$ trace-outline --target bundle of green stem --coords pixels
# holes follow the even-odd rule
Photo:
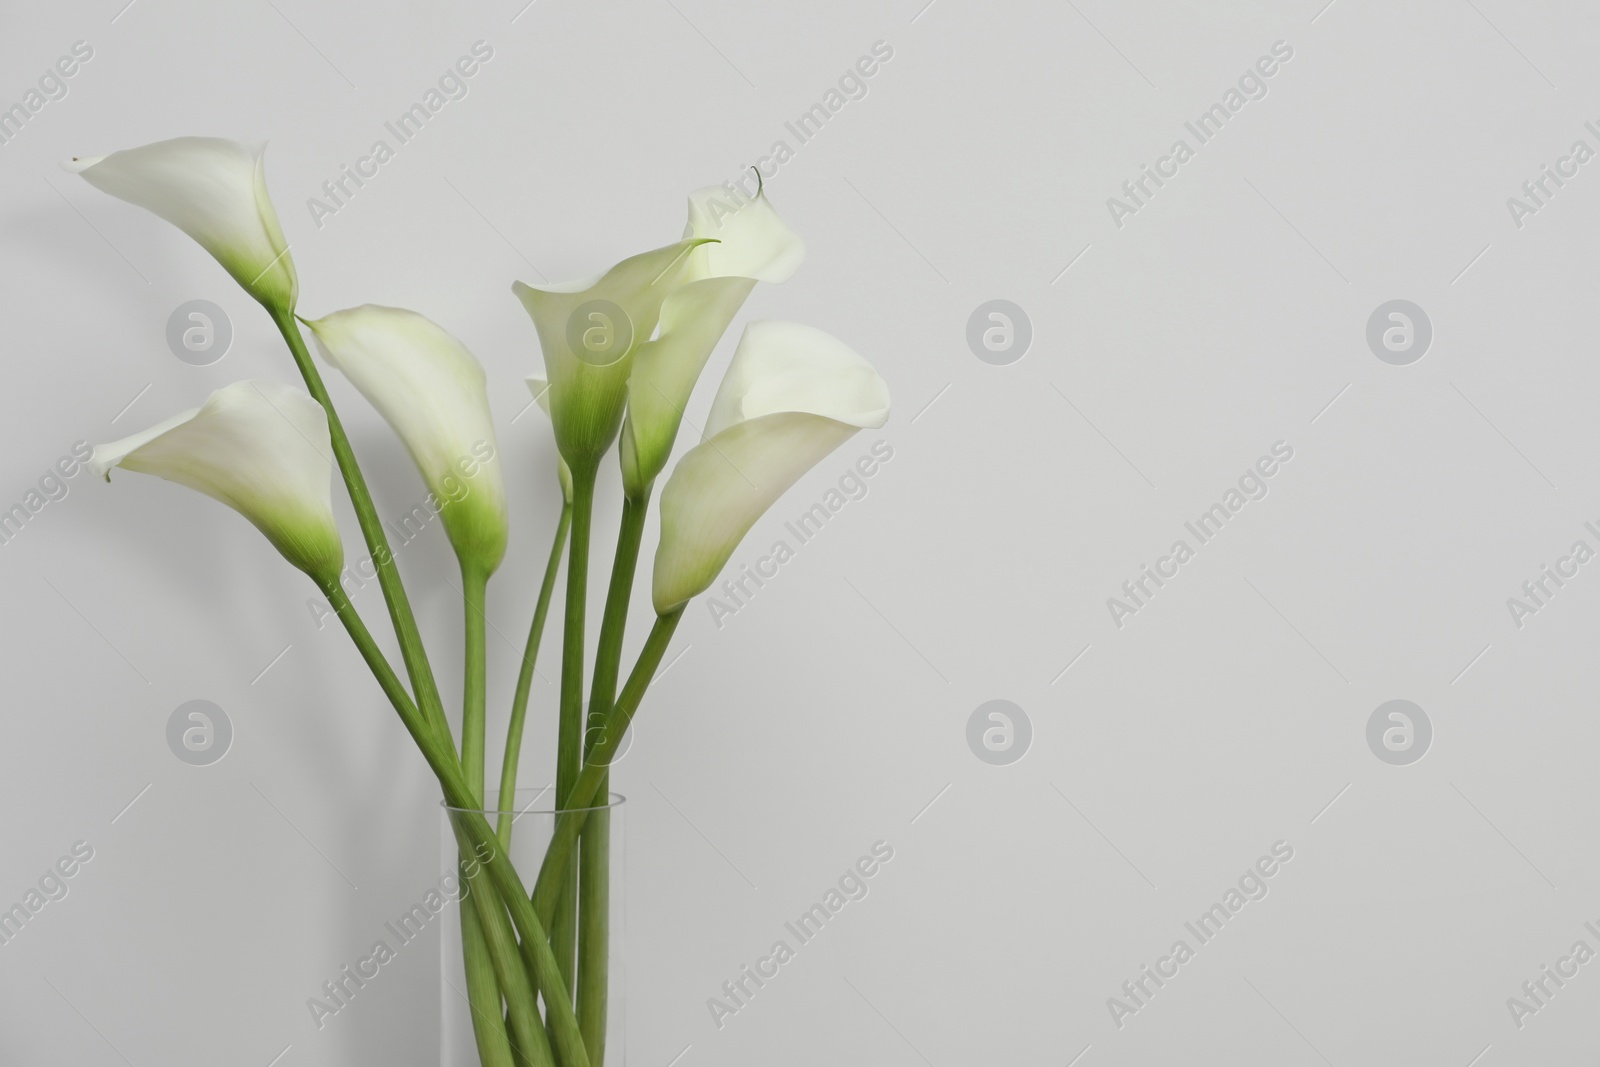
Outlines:
[[[689,602],[712,584],[747,531],[797,479],[861,428],[883,425],[890,409],[887,387],[868,362],[826,333],[790,322],[748,324],[709,409],[701,442],[670,463],[686,407],[710,354],[758,281],[783,281],[798,268],[804,249],[757,188],[741,195],[732,184],[693,193],[684,240],[623,260],[592,283],[539,289],[514,285],[537,330],[547,377],[528,379],[553,428],[563,500],[535,605],[510,712],[493,827],[486,810],[487,595],[510,538],[484,369],[455,337],[415,312],[363,304],[310,321],[297,315],[298,276],[265,186],[260,152],[219,138],[179,138],[72,164],[90,184],[161,215],[194,237],[272,315],[310,395],[271,381],[243,381],[216,391],[202,406],[95,451],[88,466],[105,475],[114,467],[154,474],[202,491],[240,512],[321,589],[442,787],[467,883],[460,914],[465,970],[477,1048],[484,1067],[601,1067],[607,1051],[610,880],[609,769]],[[321,352],[383,416],[412,456],[460,564],[465,664],[459,735],[453,733],[421,633],[371,494],[302,330],[308,326]],[[566,569],[558,727],[554,745],[556,822],[537,872],[519,872],[510,857],[515,796],[536,661],[563,559]],[[345,592],[344,551],[328,490],[335,465],[345,485],[385,601],[406,677],[402,681]],[[621,471],[621,520],[592,662],[585,661],[592,526],[599,469],[614,446]],[[673,466],[657,502],[660,532],[650,584],[655,619],[623,677],[630,604],[655,482]]]
[[[465,634],[465,666],[459,751],[405,592],[357,461],[294,320],[278,321],[313,396],[327,408],[332,446],[386,597],[412,688],[401,684],[337,580],[322,589],[439,780],[458,837],[467,884],[460,915],[468,998],[483,1067],[522,1065],[572,1067],[603,1064],[606,1019],[609,856],[605,844],[605,814],[588,810],[606,795],[606,768],[663,655],[683,608],[660,616],[618,700],[622,640],[643,523],[631,520],[644,509],[627,506],[594,675],[589,760],[584,762],[583,733],[568,694],[581,685],[590,519],[594,493],[594,474],[576,480],[572,499],[561,510],[521,663],[509,721],[499,790],[497,827],[490,828],[485,812],[486,570],[463,559],[461,569]],[[522,738],[540,642],[570,531],[565,644],[579,653],[564,655],[558,762],[569,774],[557,787],[559,809],[576,809],[546,853],[539,882],[559,887],[540,908],[508,858]],[[573,854],[582,849],[582,883]]]

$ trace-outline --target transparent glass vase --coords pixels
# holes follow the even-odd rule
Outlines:
[[[608,893],[607,1007],[603,1061],[592,1058],[592,1067],[626,1067],[624,991],[625,897],[625,797],[611,792],[607,806],[588,809],[586,827],[602,819],[609,832],[610,871]],[[440,1032],[440,1067],[481,1067],[476,1041],[463,956],[462,909],[456,906],[441,927]],[[554,789],[549,786],[517,790],[514,809],[506,814],[512,825],[510,856],[525,885],[531,891],[556,825],[557,813],[553,806]],[[443,868],[459,874],[461,857],[453,823],[461,810],[444,806],[440,823],[440,852]],[[497,827],[502,813],[497,810],[478,811],[492,827]]]

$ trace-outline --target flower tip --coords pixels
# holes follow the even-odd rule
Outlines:
[[[84,464],[85,468],[95,476],[109,483],[111,470],[116,466],[121,457],[120,450],[109,444],[101,444],[94,447],[89,458]]]
[[[104,159],[104,156],[94,157],[81,157],[75,156],[68,160],[63,160],[60,165],[63,170],[69,173],[79,174],[95,165]]]
[[[326,358],[328,354],[326,341],[327,342],[333,317],[339,313],[335,312],[329,315],[314,319],[296,316],[299,321],[311,334],[313,340]]]
[[[511,292],[530,315],[536,315],[536,310],[549,296],[569,288],[578,292],[584,285],[564,286],[553,286],[547,285],[542,288],[533,286],[520,280],[514,280],[511,286]]]

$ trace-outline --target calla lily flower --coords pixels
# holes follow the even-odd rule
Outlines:
[[[653,577],[653,601],[658,614],[667,615],[710,586],[752,524],[800,477],[860,429],[884,425],[891,405],[887,385],[871,365],[843,343],[820,330],[795,323],[760,321],[747,326],[712,405],[703,442],[683,455],[674,469],[659,501],[661,530]]]
[[[761,191],[731,214],[726,211],[723,187],[707,187],[691,194],[685,238],[714,238],[719,242],[698,246],[689,253],[684,283],[663,302],[657,336],[641,344],[634,358],[629,384],[628,410],[620,447],[625,492],[637,499],[667,466],[683,412],[707,359],[757,282],[784,282],[797,271],[804,257],[804,242],[782,222]]]
[[[549,383],[542,377],[529,376],[525,380],[537,404],[548,418],[550,414]],[[558,477],[566,503],[571,504],[573,496],[573,485],[570,467],[557,453]]]
[[[462,562],[491,574],[503,559],[509,534],[503,478],[482,365],[461,342],[428,318],[409,310],[364,304],[307,323],[325,360],[343,373],[388,422],[405,445],[434,496],[451,543]]]
[[[560,453],[574,470],[592,470],[617,436],[628,398],[628,380],[637,346],[655,332],[664,299],[680,285],[689,266],[689,253],[706,240],[694,238],[625,259],[597,278],[538,289],[517,281],[512,288],[532,318],[539,337],[550,388],[550,413]]]
[[[93,158],[74,158],[66,167],[105,193],[147,209],[180,228],[215,257],[249,294],[273,311],[292,312],[297,298],[297,276],[288,246],[266,188],[263,161],[264,145],[248,146],[220,138],[182,137]]]
[[[343,564],[343,549],[332,510],[330,489],[333,467],[327,418],[322,406],[303,391],[274,381],[246,380],[218,389],[198,408],[183,412],[136,435],[95,447],[87,466],[108,480],[111,467],[151,474],[197,490],[233,508],[257,527],[289,562],[312,577],[324,590],[338,584]]]

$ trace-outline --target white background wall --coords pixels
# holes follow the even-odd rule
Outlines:
[[[800,276],[752,297],[745,314],[812,322],[869,355],[893,385],[896,416],[827,460],[756,527],[734,562],[751,562],[880,437],[895,457],[746,607],[719,627],[696,605],[616,779],[629,804],[629,1062],[647,1067],[759,1064],[1570,1064],[1593,1060],[1600,963],[1590,963],[1519,1030],[1505,1001],[1600,923],[1594,662],[1600,563],[1590,563],[1518,629],[1506,600],[1600,522],[1593,317],[1600,163],[1591,163],[1518,228],[1505,201],[1600,124],[1597,25],[1587,4],[1493,0],[1176,3],[831,2],[758,7],[710,0],[453,4],[110,1],[3,7],[0,103],[12,103],[79,40],[94,56],[0,153],[5,386],[0,392],[0,506],[16,503],[75,441],[121,437],[244,377],[295,378],[265,316],[182,234],[61,172],[56,161],[189,133],[271,140],[267,168],[312,315],[368,300],[414,307],[456,331],[487,364],[515,502],[514,551],[492,590],[492,705],[502,717],[554,514],[550,442],[519,381],[539,360],[510,281],[574,278],[678,236],[686,191],[732,177],[783,138],[796,150],[767,190],[810,249]],[[179,487],[128,475],[105,487],[80,476],[0,551],[4,745],[0,745],[0,902],[12,903],[79,840],[95,857],[0,955],[0,1062],[20,1064],[426,1064],[436,1047],[437,956],[412,947],[320,1032],[304,1002],[439,877],[435,787],[340,632],[312,623],[309,587],[238,517]],[[896,857],[810,946],[719,1031],[705,1003],[877,840]],[[494,58],[345,208],[316,226],[305,203],[479,39]],[[1107,1001],[1279,840],[1295,858],[1137,1014],[1114,1025]],[[1136,615],[1115,626],[1106,603],[1279,440],[1294,459]],[[1255,99],[1120,228],[1106,203],[1279,40],[1294,50]],[[459,686],[458,609],[449,552],[436,529],[400,555],[448,692]],[[386,516],[421,500],[421,484],[380,423],[340,381],[334,385]],[[191,298],[221,304],[236,330],[228,355],[203,369],[175,359],[163,336],[168,315]],[[191,698],[222,706],[236,730],[225,760],[194,768],[167,749],[166,720]],[[1391,698],[1423,707],[1435,733],[1424,760],[1392,767],[1368,750],[1368,717]],[[986,365],[964,339],[972,310],[997,297],[1026,309],[1034,341],[1020,362]],[[1435,336],[1420,362],[1392,367],[1367,348],[1367,318],[1393,298],[1421,305]],[[1031,751],[1008,767],[978,760],[965,739],[975,707],[1013,700],[1032,721]],[[895,56],[803,147],[784,128],[880,39]],[[525,766],[547,765],[554,688],[540,681]],[[596,521],[604,559],[618,509],[612,496]]]

